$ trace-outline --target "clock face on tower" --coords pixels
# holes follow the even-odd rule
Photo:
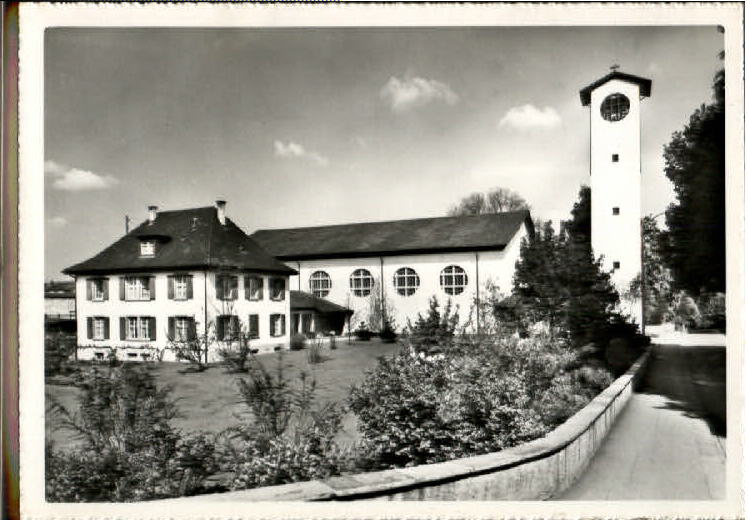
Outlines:
[[[620,93],[615,93],[607,96],[603,101],[600,108],[602,117],[607,121],[614,122],[624,119],[629,112],[630,104],[629,99],[624,95]]]

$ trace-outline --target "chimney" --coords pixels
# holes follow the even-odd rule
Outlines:
[[[155,221],[157,214],[158,206],[152,205],[148,207],[148,220],[149,224],[151,224]]]
[[[226,225],[226,214],[225,216],[226,201],[222,200],[216,200],[217,216],[219,221],[222,225]]]

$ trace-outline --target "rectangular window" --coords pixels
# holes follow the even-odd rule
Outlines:
[[[187,293],[188,281],[189,277],[184,275],[183,275],[173,277],[174,291],[174,299],[179,300],[186,300],[188,297]]]
[[[245,298],[251,301],[259,301],[263,299],[263,278],[256,276],[247,276],[245,279]]]
[[[613,268],[615,269],[619,269],[620,267],[620,262],[618,261],[614,261],[613,264]]]
[[[276,337],[285,335],[285,315],[281,314],[270,314],[270,324],[271,336]]]
[[[250,339],[256,339],[260,337],[259,330],[259,314],[250,314],[248,318],[248,335]]]
[[[155,256],[155,240],[141,240],[141,256]]]
[[[152,299],[153,277],[139,276],[137,277],[125,277],[124,281],[125,287],[125,300],[130,301],[140,301]]]
[[[222,315],[218,316],[216,325],[217,325],[216,335],[218,340],[225,341],[237,340],[240,330],[238,316],[232,315]]]
[[[615,215],[619,215],[620,213],[620,208],[618,207],[613,207],[612,210],[612,214]]]
[[[186,317],[176,317],[174,323],[174,337],[176,341],[185,341],[189,339],[190,325],[190,318]]]
[[[216,297],[220,300],[233,300],[237,299],[238,289],[238,277],[233,275],[216,275]]]
[[[107,284],[108,280],[104,278],[95,278],[88,281],[89,298],[87,299],[94,301],[103,301],[108,299]]]
[[[155,329],[155,318],[151,317],[126,317],[126,335],[125,339],[132,340],[151,340],[155,339],[153,332]]]
[[[619,162],[619,154],[612,154],[612,162]]]
[[[272,278],[271,281],[271,299],[276,301],[280,301],[285,299],[285,279],[281,278]]]
[[[99,340],[104,339],[104,318],[95,317],[93,321],[93,339],[97,339]]]

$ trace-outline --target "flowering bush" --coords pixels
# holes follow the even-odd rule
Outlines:
[[[504,449],[539,437],[577,411],[611,381],[605,370],[579,366],[577,354],[564,343],[544,333],[532,333],[528,339],[493,336],[489,342],[460,344],[435,355],[411,346],[396,356],[380,359],[378,366],[367,373],[362,383],[352,389],[348,404],[358,417],[363,440],[362,447],[374,467],[387,468],[436,462]]]

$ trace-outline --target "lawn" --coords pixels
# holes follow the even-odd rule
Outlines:
[[[240,421],[237,416],[247,418],[246,407],[240,402],[235,379],[242,374],[229,374],[223,366],[213,365],[201,373],[183,373],[187,365],[180,363],[167,363],[149,364],[158,381],[173,388],[173,396],[178,399],[180,417],[174,420],[173,425],[185,431],[203,430],[217,432]],[[374,340],[367,342],[353,341],[350,345],[346,339],[338,340],[336,351],[325,346],[323,350],[324,361],[315,365],[308,362],[308,349],[297,351],[284,351],[281,356],[286,377],[297,380],[300,372],[305,371],[317,381],[317,403],[332,402],[343,402],[349,393],[350,386],[360,380],[364,371],[375,366],[377,357],[391,354],[399,350],[400,344],[385,344]],[[77,396],[79,391],[76,387],[47,384],[45,389],[69,410],[77,410]],[[45,434],[59,447],[68,446],[75,442],[68,432],[55,428],[57,420],[48,417]],[[339,442],[346,444],[358,439],[355,416],[348,414],[344,420],[343,430],[339,436]],[[279,354],[263,354],[256,357],[267,368],[274,372]]]

